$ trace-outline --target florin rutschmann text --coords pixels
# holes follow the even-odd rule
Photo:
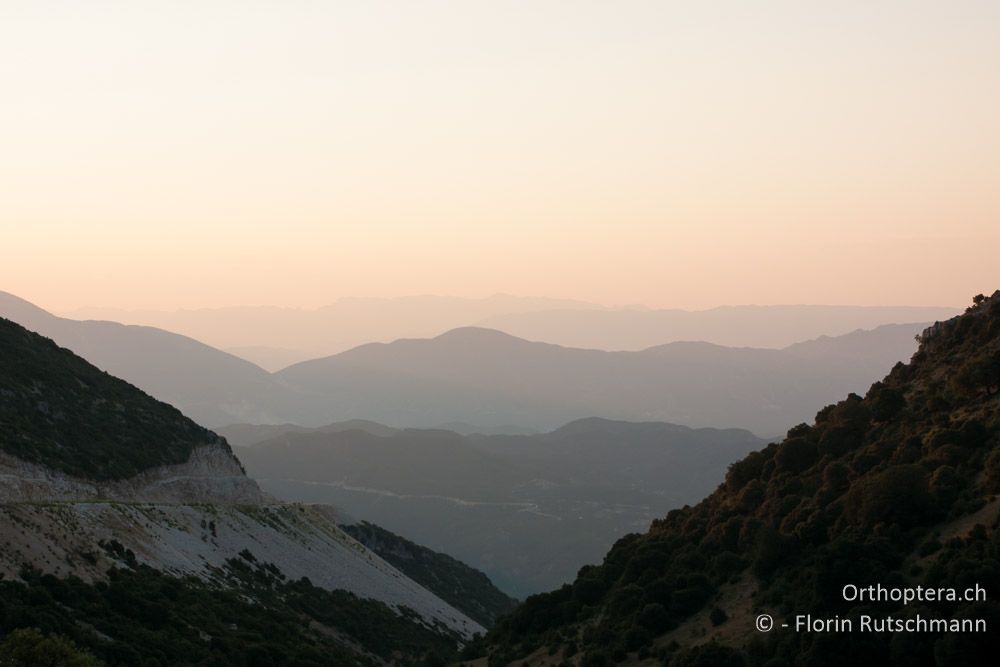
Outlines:
[[[849,633],[853,632],[874,633],[897,632],[920,633],[926,632],[937,633],[950,632],[973,633],[987,633],[986,619],[968,617],[940,618],[928,617],[917,613],[912,615],[904,614],[877,616],[865,614],[850,618],[839,616],[822,617],[809,614],[796,614],[793,623],[781,623],[781,628],[793,628],[797,632]],[[969,603],[986,602],[986,590],[978,584],[965,588],[916,586],[912,587],[886,587],[880,584],[860,586],[855,584],[847,584],[841,590],[844,602],[866,604],[883,603],[908,605],[915,603]],[[774,625],[771,615],[763,614],[757,617],[757,630],[767,633]]]

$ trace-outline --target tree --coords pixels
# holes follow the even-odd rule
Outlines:
[[[0,666],[5,667],[100,667],[104,664],[91,654],[80,649],[68,639],[55,635],[45,636],[39,630],[32,628],[16,629],[8,634],[0,645]]]
[[[898,465],[869,476],[854,486],[848,494],[847,508],[862,525],[871,526],[879,522],[895,523],[905,528],[925,524],[935,518],[934,504],[930,492],[926,475],[918,465]]]
[[[885,422],[892,418],[906,406],[906,400],[902,393],[896,389],[886,386],[881,382],[876,382],[872,386],[867,396],[870,406],[872,416],[876,421]]]
[[[780,445],[775,455],[775,460],[779,468],[793,473],[798,473],[807,469],[815,463],[819,457],[816,445],[805,438],[790,438]]]
[[[651,632],[658,634],[666,630],[670,623],[670,618],[666,609],[662,604],[656,603],[646,604],[640,612],[637,618],[638,624]]]
[[[1000,392],[1000,351],[995,351],[991,354],[978,355],[961,366],[953,379],[953,384],[958,388],[976,392],[983,391],[990,397]]]

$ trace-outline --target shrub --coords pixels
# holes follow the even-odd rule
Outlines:
[[[675,654],[669,663],[669,667],[745,667],[746,662],[741,652],[735,649],[712,642],[682,650]]]
[[[895,523],[903,527],[908,527],[923,524],[934,518],[932,501],[925,473],[920,466],[910,464],[890,467],[879,473],[873,474],[858,482],[848,494],[846,507],[853,517],[863,525],[870,526],[880,522]]]
[[[976,392],[982,392],[989,396],[996,395],[1000,390],[1000,351],[994,351],[991,353],[979,355],[971,359],[962,365],[952,378],[952,386],[961,391]]]
[[[995,493],[1000,492],[1000,448],[995,448],[987,457],[985,463],[985,481],[987,491]]]
[[[819,459],[819,453],[815,444],[804,438],[791,438],[780,445],[775,455],[775,461],[779,470],[797,473],[804,471],[814,464]]]
[[[743,487],[737,498],[736,509],[742,512],[751,512],[757,508],[763,501],[765,496],[764,485],[759,481],[754,479]]]
[[[944,504],[949,504],[955,500],[964,486],[963,481],[952,466],[945,465],[938,468],[931,477],[930,484],[930,490],[937,502]]]
[[[655,603],[645,605],[637,616],[637,621],[639,625],[655,634],[661,633],[667,629],[670,622],[670,618],[666,608],[661,604]]]
[[[33,667],[41,665],[50,665],[62,667],[98,667],[104,664],[91,654],[80,649],[68,639],[57,635],[44,636],[39,630],[31,628],[13,630],[0,644],[0,665],[7,667]]]
[[[858,447],[862,443],[863,431],[848,426],[836,425],[825,429],[819,441],[818,451],[822,455],[828,455],[837,458]]]
[[[730,465],[727,473],[725,485],[731,491],[738,491],[744,487],[750,481],[758,478],[766,460],[763,454],[759,452],[752,452],[743,459]]]
[[[906,400],[901,392],[880,382],[875,382],[870,390],[867,396],[872,418],[880,422],[886,422],[898,414],[906,405]]]

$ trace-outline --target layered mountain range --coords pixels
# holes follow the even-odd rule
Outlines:
[[[810,417],[816,406],[851,391],[861,391],[898,361],[907,360],[915,349],[913,338],[927,323],[887,325],[834,337],[822,337],[777,349],[725,347],[709,343],[673,342],[632,352],[612,352],[531,342],[489,329],[459,328],[433,338],[367,344],[330,357],[299,363],[272,374],[255,365],[190,338],[151,327],[59,318],[11,295],[0,295],[0,314],[48,336],[102,368],[175,405],[198,422],[214,427],[235,423],[292,423],[311,428],[348,419],[370,419],[393,426],[432,427],[458,422],[470,425],[461,430],[530,432],[552,430],[572,420],[594,416],[630,421],[665,421],[682,425],[744,428],[768,437]]]
[[[321,308],[233,307],[167,311],[102,308],[82,308],[65,314],[76,319],[98,319],[157,327],[189,336],[246,358],[272,371],[300,361],[335,354],[369,342],[388,342],[402,338],[431,338],[456,328],[471,326],[498,330],[517,337],[571,347],[635,351],[670,342],[694,340],[735,347],[779,348],[824,335],[841,335],[859,329],[870,329],[889,323],[933,321],[955,316],[960,309],[941,307],[874,307],[818,305],[726,306],[704,310],[656,309],[639,306],[610,307],[576,300],[536,298],[499,294],[484,298],[465,298],[425,295],[394,298],[344,298]]]

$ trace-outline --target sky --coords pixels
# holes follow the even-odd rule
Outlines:
[[[505,0],[320,2],[300,0],[61,2],[0,0],[0,287],[53,310],[90,306],[164,309],[263,304],[315,307],[345,296],[393,296],[424,293],[479,297],[498,292],[661,307],[701,308],[748,303],[963,305],[974,293],[1000,289],[1000,3],[992,1],[688,2]]]

